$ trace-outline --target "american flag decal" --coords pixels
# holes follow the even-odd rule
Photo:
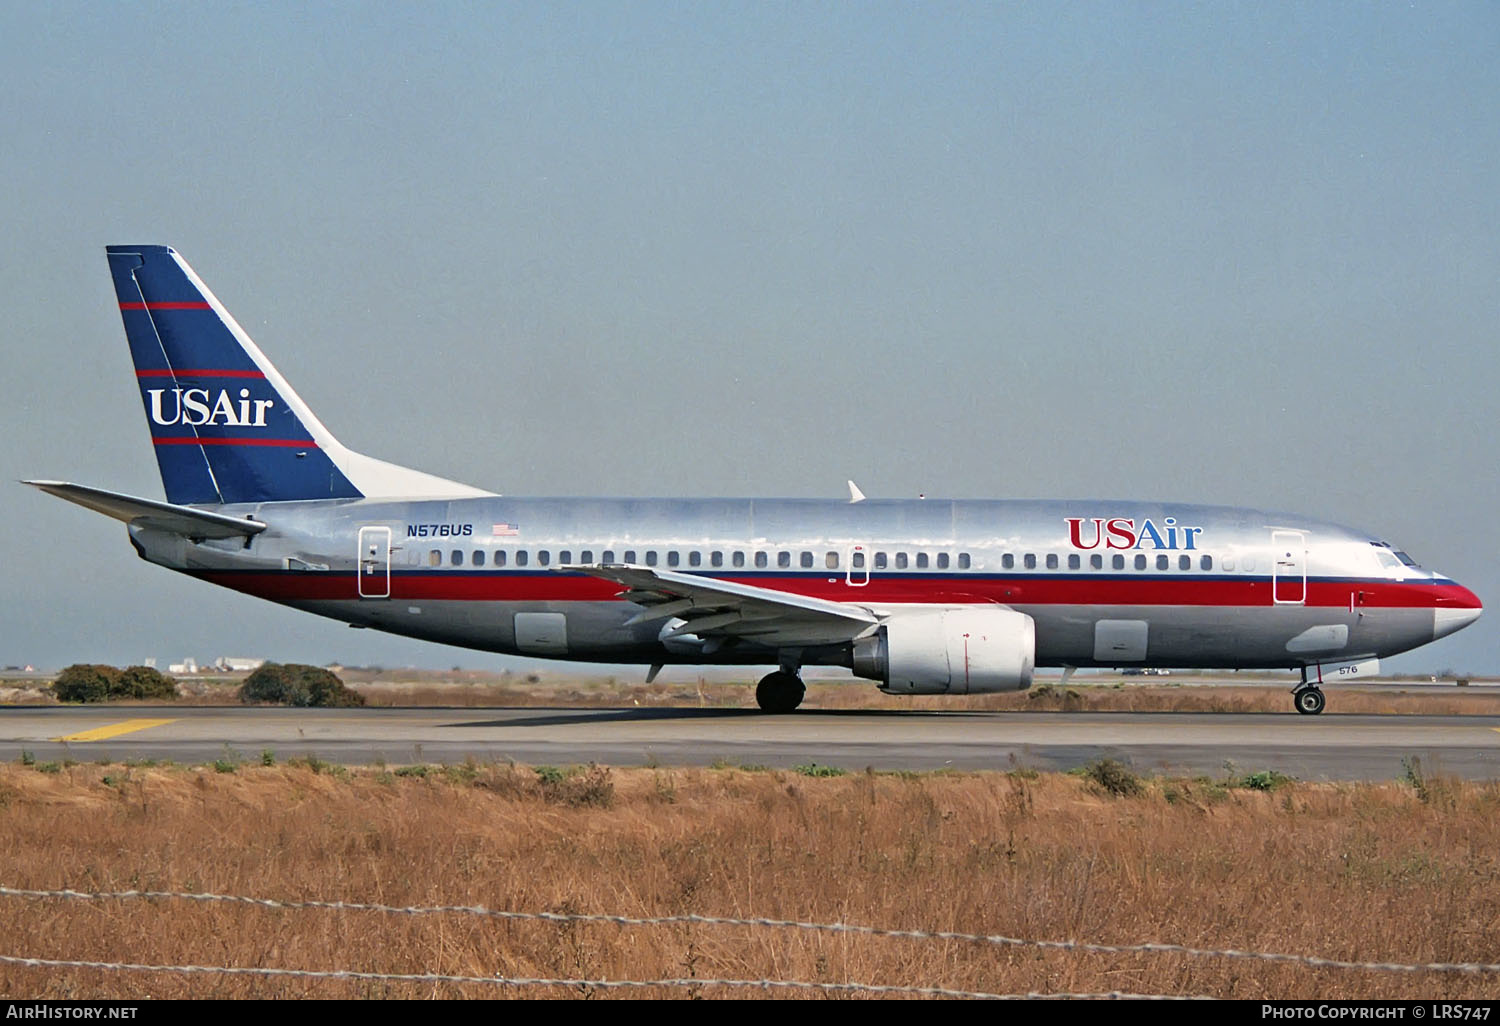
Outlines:
[[[518,525],[506,523],[498,523],[493,525],[492,530],[493,536],[502,537],[518,536],[519,531]]]

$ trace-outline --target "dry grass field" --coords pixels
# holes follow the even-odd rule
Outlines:
[[[144,889],[411,905],[459,904],[531,912],[767,917],[1115,944],[1151,942],[1389,962],[1500,962],[1500,785],[1424,778],[1414,770],[1405,783],[1343,785],[1245,781],[1148,781],[1128,795],[1133,779],[1031,774],[815,775],[754,769],[541,771],[507,765],[345,770],[314,764],[201,767],[35,766],[0,766],[0,883],[13,888]],[[1493,997],[1497,974],[1377,972],[1152,952],[1112,954],[744,926],[510,922],[453,912],[416,916],[370,911],[276,909],[175,900],[81,900],[0,897],[0,954],[43,958],[460,975],[635,980],[688,977],[918,985],[997,993],[1118,992],[1257,998]],[[0,995],[7,997],[233,997],[760,996],[763,991],[705,986],[636,991],[148,973],[0,965]]]

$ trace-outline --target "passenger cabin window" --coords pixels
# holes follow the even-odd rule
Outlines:
[[[881,570],[887,569],[887,554],[884,552],[877,552],[874,556],[874,569]]]
[[[689,553],[689,567],[700,567],[702,564],[702,556],[701,552],[695,550]]]
[[[558,555],[558,562],[562,565],[567,565],[572,563],[571,553],[570,550],[561,550]]]
[[[787,551],[782,551],[777,553],[777,567],[783,569],[790,568],[791,564],[791,553]]]
[[[624,554],[624,563],[633,565],[637,563],[637,554],[635,550],[626,550]]]
[[[736,568],[743,568],[746,564],[744,551],[734,551],[732,557],[732,565]]]
[[[1115,570],[1122,570],[1125,566],[1125,557],[1121,554],[1115,554],[1112,558],[1112,568]]]
[[[1211,555],[1203,555],[1200,560],[1200,568],[1205,571],[1213,570],[1213,561]]]
[[[710,566],[717,568],[723,567],[724,563],[724,555],[722,551],[713,551],[710,555]]]
[[[949,559],[949,553],[941,553],[937,555],[937,568],[942,569],[948,569],[950,560]]]
[[[675,550],[667,552],[667,565],[671,567],[677,567],[679,564],[679,553]]]
[[[971,561],[970,554],[966,553],[960,553],[958,557],[958,569],[969,569],[971,566]]]
[[[1167,571],[1170,567],[1169,557],[1165,554],[1159,554],[1156,558],[1156,569],[1160,571]]]
[[[928,555],[925,553],[918,553],[915,558],[916,560],[916,569],[927,569],[929,564]]]
[[[1184,554],[1179,556],[1179,569],[1183,571],[1191,570],[1192,564],[1192,557]]]
[[[493,559],[493,565],[498,568],[506,566],[507,560],[507,554],[505,550],[499,550],[495,552]]]
[[[806,569],[814,567],[814,554],[809,551],[804,551],[800,553],[799,562],[801,567]]]
[[[1023,556],[1023,565],[1025,569],[1034,570],[1037,566],[1036,554],[1028,553]]]
[[[454,549],[450,552],[450,564],[453,566],[461,566],[463,563],[463,551]]]
[[[1002,568],[1008,570],[1014,568],[1014,555],[1010,553],[1005,553],[1002,557],[1001,562]]]
[[[594,563],[592,550],[583,550],[580,554],[580,563],[586,565]]]
[[[1103,558],[1101,554],[1094,553],[1090,557],[1090,565],[1093,570],[1101,570],[1103,567]]]
[[[440,550],[431,550],[428,559],[429,565],[434,567],[441,566],[442,562],[442,555]]]
[[[549,550],[539,550],[537,557],[537,562],[539,566],[549,566],[551,560]]]
[[[895,555],[895,568],[903,570],[908,568],[908,554],[904,552],[900,552]]]
[[[482,550],[475,550],[472,555],[472,564],[475,566],[484,566],[486,561],[485,558],[485,552]]]
[[[527,550],[518,550],[515,555],[515,565],[518,567],[523,567],[528,565],[528,554]]]
[[[766,568],[769,562],[767,553],[763,551],[756,551],[754,557],[754,564],[756,568]]]
[[[864,569],[866,565],[866,561],[865,554],[859,550],[851,554],[851,569]]]
[[[1059,562],[1057,554],[1053,553],[1049,553],[1046,557],[1046,568],[1049,570],[1056,570],[1059,566]]]
[[[656,566],[658,563],[658,552],[655,550],[647,550],[645,553],[645,562],[647,566]]]
[[[839,557],[837,552],[826,552],[825,561],[825,567],[828,569],[837,569],[839,565]]]
[[[1136,554],[1134,561],[1134,566],[1137,571],[1146,570],[1148,561],[1147,558],[1144,554]]]
[[[1081,569],[1081,557],[1075,553],[1068,556],[1068,569],[1073,570],[1077,570]]]

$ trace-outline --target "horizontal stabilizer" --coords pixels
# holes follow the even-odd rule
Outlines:
[[[266,530],[267,524],[255,520],[231,517],[226,515],[65,482],[29,480],[22,482],[50,494],[127,523],[150,527],[195,538],[226,538],[252,536]]]

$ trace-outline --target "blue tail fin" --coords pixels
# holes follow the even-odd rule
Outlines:
[[[168,501],[177,504],[247,503],[402,494],[429,497],[486,493],[364,457],[343,448],[323,426],[182,258],[168,246],[107,246],[109,264]]]

